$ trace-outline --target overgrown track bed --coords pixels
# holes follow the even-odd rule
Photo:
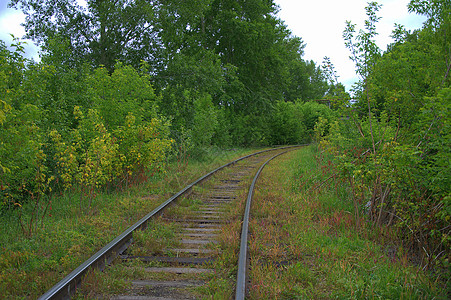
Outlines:
[[[91,298],[134,299],[197,299],[205,295],[213,295],[220,285],[221,294],[233,292],[235,284],[233,278],[236,273],[236,260],[246,193],[253,177],[260,165],[276,154],[287,151],[287,148],[278,148],[245,157],[211,172],[169,199],[106,246],[41,297],[41,299],[57,299],[70,297],[83,279],[84,283],[78,291],[79,296]],[[108,272],[101,273],[97,270],[103,270],[111,261],[113,264]],[[177,205],[169,206],[177,201]],[[225,285],[231,287],[223,289]],[[230,298],[231,294],[225,296]]]

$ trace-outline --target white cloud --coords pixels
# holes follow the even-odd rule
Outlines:
[[[15,38],[22,38],[25,34],[25,30],[21,24],[25,22],[25,16],[21,12],[14,9],[5,8],[1,10],[0,19],[0,40],[4,41],[8,47],[11,44],[13,40],[10,34],[13,34]],[[31,40],[20,40],[25,43],[25,56],[29,58],[33,58],[35,61],[39,61],[38,49]]]
[[[333,0],[298,1],[292,0],[274,0],[281,7],[278,15],[295,35],[301,37],[306,44],[304,59],[313,60],[319,65],[322,61],[324,56],[330,57],[340,78],[339,79],[348,89],[357,80],[354,65],[349,59],[349,52],[344,45],[342,34],[347,20],[357,25],[357,30],[362,28],[366,18],[365,9],[367,2],[362,0],[345,0],[339,1]],[[383,5],[377,16],[383,17],[377,25],[378,36],[377,40],[378,46],[385,51],[387,44],[391,43],[390,36],[395,23],[403,24],[408,29],[416,29],[421,27],[424,18],[409,14],[407,8],[408,0],[381,0],[377,2]]]
[[[25,20],[24,16],[21,12],[10,9],[6,10],[8,11],[4,11],[3,15],[0,16],[0,28],[3,28],[0,32],[0,36],[3,40],[6,36],[10,41],[10,35],[8,34],[13,34],[17,37],[21,37],[25,34],[25,30],[21,25]]]

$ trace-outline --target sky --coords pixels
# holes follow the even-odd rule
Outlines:
[[[364,21],[366,17],[365,7],[368,5],[366,0],[274,0],[281,7],[278,16],[282,19],[294,35],[300,37],[306,45],[303,59],[312,60],[319,66],[325,56],[329,57],[339,77],[338,81],[344,84],[347,90],[358,80],[353,62],[349,58],[350,53],[344,44],[342,34],[348,20],[357,25],[356,31],[364,28]],[[412,30],[421,28],[425,18],[408,12],[407,6],[410,0],[377,0],[383,6],[377,15],[383,18],[378,22],[376,30],[379,34],[376,41],[379,47],[385,51],[388,44],[392,43],[391,35],[395,23],[404,25],[406,29]]]
[[[25,34],[25,30],[21,25],[25,20],[25,16],[21,12],[11,8],[7,8],[7,4],[11,1],[7,0],[0,0],[0,40],[4,41],[8,47],[12,41],[11,34],[18,38],[22,38]],[[27,45],[25,45],[26,57],[31,58],[35,58],[36,61],[38,57],[38,48],[34,46],[32,41],[27,41]]]
[[[357,79],[353,62],[349,58],[349,51],[345,48],[342,35],[347,20],[357,25],[357,31],[362,28],[366,18],[365,11],[367,0],[274,0],[280,8],[278,16],[282,19],[295,36],[301,37],[306,45],[304,57],[305,60],[313,60],[319,67],[325,56],[330,57],[341,82],[345,85],[348,91]],[[378,14],[382,18],[377,25],[378,38],[377,43],[382,50],[386,50],[386,45],[392,42],[390,35],[395,23],[402,24],[409,30],[420,29],[425,18],[417,15],[408,13],[407,6],[410,0],[378,0],[377,2],[383,5]],[[16,37],[21,37],[26,33],[21,25],[25,19],[21,12],[7,7],[8,0],[0,0],[0,39],[5,41],[8,46],[11,42],[9,34],[13,33]],[[30,40],[26,48],[26,57],[38,59],[38,50]]]

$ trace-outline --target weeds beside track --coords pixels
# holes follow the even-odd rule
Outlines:
[[[363,210],[359,215],[361,219],[356,222],[353,201],[346,185],[331,181],[318,187],[329,176],[314,158],[317,153],[316,146],[309,146],[289,153],[277,160],[277,164],[269,164],[259,180],[251,210],[249,251],[250,261],[250,293],[248,299],[448,299],[449,288],[424,271],[410,259],[408,252],[396,243],[396,228],[378,228],[365,219]]]
[[[165,216],[170,215],[163,220],[183,224],[182,227],[188,227],[192,230],[219,229],[215,227],[224,222],[219,219],[211,218],[212,211],[205,211],[196,218],[189,218],[189,214],[182,214],[177,217],[171,216],[174,212],[163,211],[168,205],[188,194],[192,197],[191,191],[200,183],[221,169],[227,166],[234,165],[233,170],[238,161],[252,162],[255,158],[259,164],[260,157],[264,157],[268,154],[264,151],[259,155],[245,157],[230,164],[228,164],[206,175],[187,187],[163,203],[156,209],[147,215],[99,251],[41,297],[43,299],[56,298],[54,299],[64,298],[72,293],[80,284],[80,281],[93,269],[103,269],[105,265],[113,260],[117,255],[122,253],[128,248],[132,241],[133,235],[137,229],[144,229],[148,226],[148,222],[158,214]],[[216,260],[213,258],[203,258],[203,254],[215,253],[219,252],[212,249],[205,249],[203,245],[211,246],[214,240],[186,239],[182,239],[178,244],[183,244],[181,248],[169,248],[159,249],[165,254],[161,257],[157,257],[154,252],[144,257],[139,257],[127,256],[126,259],[135,258],[144,258],[148,260],[160,263],[183,264],[203,264]],[[250,176],[252,169],[256,167],[252,165],[244,168],[245,172],[239,169],[238,173],[232,175],[232,179],[225,179],[226,185],[220,188],[220,194],[225,192],[226,196],[217,195],[203,201],[206,206],[210,201],[231,202],[235,198],[234,193],[239,190],[239,185],[242,176]],[[166,269],[169,273],[176,271],[176,273],[183,269],[172,268]],[[189,273],[198,273],[198,270],[184,269],[182,270],[190,270]],[[161,289],[161,283],[156,289]],[[191,226],[192,223],[198,224],[195,226]],[[175,298],[181,298],[180,294]],[[171,290],[175,287],[169,286]],[[227,193],[232,193],[232,195],[227,195]],[[183,285],[187,285],[186,280]],[[181,253],[184,257],[180,258]],[[157,284],[153,281],[152,285]],[[280,148],[275,151],[281,151]],[[90,294],[94,291],[91,289]],[[176,259],[172,256],[176,255]],[[168,284],[167,282],[162,285]]]

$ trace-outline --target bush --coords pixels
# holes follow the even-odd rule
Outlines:
[[[70,132],[65,139],[55,130],[50,132],[56,168],[56,174],[66,190],[77,183],[91,200],[97,190],[116,182],[126,181],[130,183],[130,179],[144,179],[149,171],[160,171],[165,158],[171,147],[172,141],[169,137],[169,124],[155,118],[148,122],[137,122],[135,116],[131,113],[125,118],[125,124],[121,125],[112,133],[104,126],[103,121],[96,110],[90,109],[85,116],[79,107],[75,107],[74,112],[75,118],[78,122],[78,126]]]
[[[150,171],[155,172],[161,171],[166,157],[170,150],[174,141],[169,138],[169,123],[156,118],[151,119],[150,122],[137,122],[137,118],[133,114],[129,113],[125,120],[125,124],[117,129],[114,133],[117,138],[119,145],[119,152],[120,158],[123,163],[123,173],[127,178],[136,177],[134,178],[143,177]]]
[[[1,208],[19,207],[32,198],[36,199],[56,188],[62,190],[78,187],[91,199],[95,196],[97,190],[132,180],[144,180],[149,172],[157,172],[161,170],[172,143],[169,137],[169,123],[156,116],[156,96],[150,83],[149,76],[142,74],[130,67],[119,64],[111,76],[103,67],[92,71],[85,65],[76,70],[70,70],[41,63],[28,62],[23,57],[23,48],[19,42],[15,46],[17,51],[11,52],[5,47],[4,43],[0,43],[0,182]]]
[[[46,157],[43,151],[43,145],[44,141],[42,132],[36,123],[40,115],[40,110],[35,106],[27,105],[21,110],[12,110],[6,114],[5,120],[1,126],[0,135],[0,164],[2,167],[0,170],[0,185],[1,189],[0,193],[2,200],[0,204],[1,207],[11,207],[14,205],[23,205],[31,195],[40,193],[43,189],[40,181],[42,176],[47,176],[47,168],[45,167]]]
[[[449,123],[450,117],[451,89],[445,88],[438,91],[436,97],[424,97],[423,106],[416,115],[412,128],[400,128],[399,123],[388,119],[385,112],[381,112],[379,118],[372,116],[372,127],[368,118],[359,120],[359,130],[350,118],[332,124],[329,134],[322,139],[321,146],[334,155],[336,167],[340,172],[342,179],[351,183],[353,194],[362,209],[366,207],[371,220],[381,226],[385,224],[397,226],[401,233],[400,238],[406,248],[424,257],[425,264],[431,265],[446,259],[451,243],[449,235],[449,220],[451,220],[450,188],[451,182],[449,175],[451,171],[449,162],[450,158],[451,132]],[[371,143],[374,136],[375,144]]]
[[[300,103],[295,103],[289,102],[279,101],[275,104],[273,113],[270,120],[270,138],[271,144],[275,145],[296,144],[301,142],[307,139],[306,132],[307,131],[304,122],[303,122],[305,118]]]

